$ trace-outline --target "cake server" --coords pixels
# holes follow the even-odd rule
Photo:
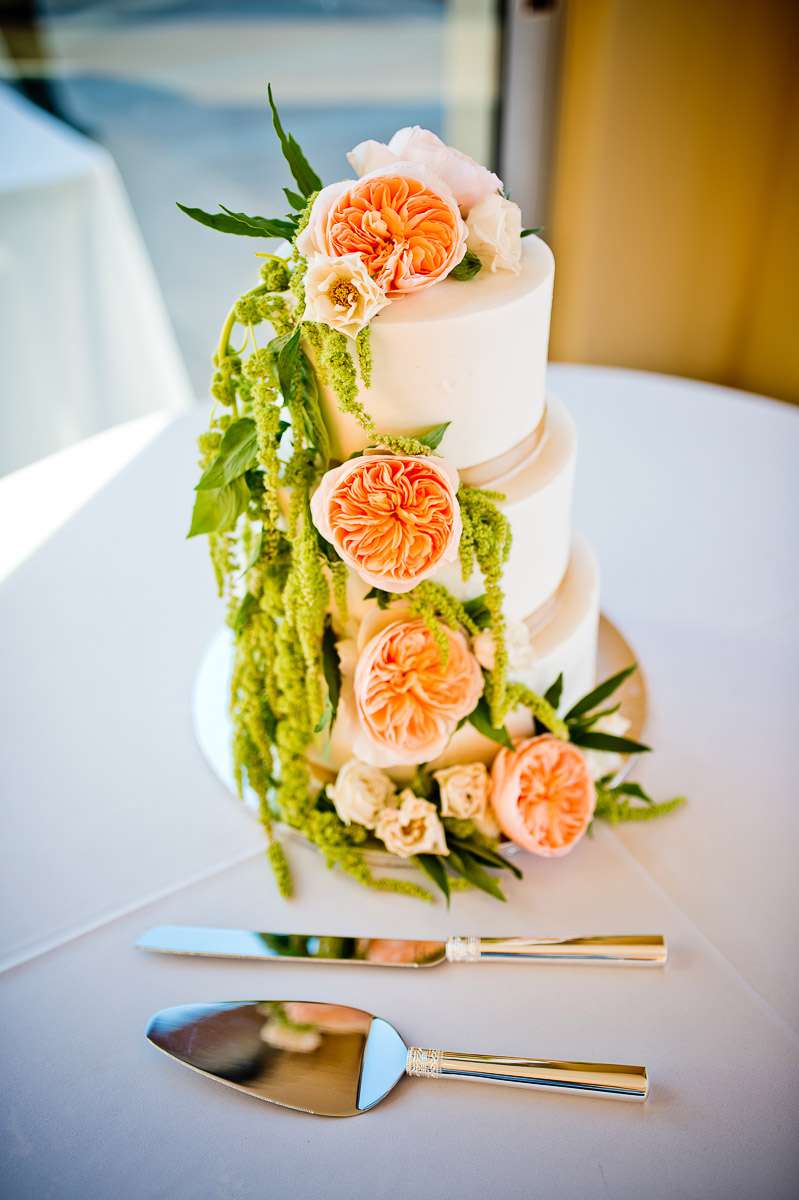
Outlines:
[[[286,1107],[326,1116],[352,1116],[367,1111],[380,1102],[406,1074],[429,1079],[450,1079],[508,1084],[535,1090],[566,1091],[586,1095],[645,1100],[648,1089],[647,1073],[643,1066],[507,1057],[408,1047],[391,1024],[364,1011],[344,1005],[284,1000],[193,1004],[165,1009],[152,1016],[145,1034],[154,1046],[203,1075],[260,1099]]]
[[[405,967],[435,966],[443,962],[507,962],[530,963],[564,962],[618,964],[663,965],[667,958],[666,940],[662,935],[629,935],[561,938],[555,937],[523,938],[450,937],[446,941],[386,939],[260,932],[229,929],[169,925],[152,928],[137,941],[136,946],[144,950],[182,955],[275,961],[339,963]]]

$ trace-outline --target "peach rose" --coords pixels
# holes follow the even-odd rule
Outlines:
[[[323,537],[333,545],[343,560],[368,584],[393,593],[405,593],[433,573],[440,562],[456,560],[463,527],[457,498],[458,474],[443,460],[430,457],[398,456],[377,453],[357,457],[325,473],[311,500],[312,520]]]
[[[416,764],[434,759],[441,754],[460,720],[473,711],[483,690],[483,677],[478,663],[469,650],[466,638],[458,631],[443,627],[449,644],[449,658],[444,664],[433,635],[421,619],[392,621],[368,642],[360,655],[354,678],[354,695],[360,728],[355,740],[354,753],[364,762],[383,767]]]
[[[583,755],[576,746],[548,735],[517,740],[514,750],[500,749],[492,767],[492,805],[501,829],[509,838],[528,851],[543,857],[559,857],[568,853],[585,833],[594,811],[596,800],[594,783]]]
[[[503,190],[503,184],[499,178],[469,156],[447,145],[435,134],[418,126],[399,129],[386,145],[372,140],[359,143],[346,157],[360,177],[379,168],[403,160],[421,165],[435,172],[450,188],[462,210],[467,212],[485,197]]]
[[[322,189],[313,204],[308,224],[295,241],[300,253],[308,257],[320,254],[335,257],[359,253],[370,276],[388,297],[423,289],[445,277],[462,259],[466,250],[467,231],[454,196],[446,184],[422,166],[400,161],[371,172],[358,181],[344,181]]]

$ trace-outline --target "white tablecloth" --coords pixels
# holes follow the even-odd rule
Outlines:
[[[193,673],[220,617],[202,544],[184,541],[195,474],[192,436],[203,420],[198,412],[174,423],[0,588],[4,701],[2,886],[3,890],[4,1174],[8,1196],[149,1198],[423,1196],[690,1197],[725,1200],[793,1197],[799,1164],[795,1120],[799,1065],[799,974],[796,967],[797,860],[796,601],[795,526],[799,414],[791,408],[709,386],[620,371],[556,366],[551,383],[576,415],[581,436],[575,523],[597,547],[604,570],[604,606],[637,647],[652,695],[649,737],[659,751],[641,764],[640,775],[659,796],[685,790],[690,806],[657,824],[599,830],[563,862],[528,861],[504,908],[479,895],[457,895],[450,910],[370,893],[326,871],[312,850],[291,846],[298,896],[289,906],[276,898],[252,818],[212,779],[193,743],[189,713]],[[271,1108],[207,1082],[156,1054],[142,1036],[150,1012],[181,1001],[270,997],[345,1000],[384,1015],[415,1043],[497,1053],[645,1062],[654,1084],[646,1106],[409,1080],[363,1121],[326,1121]],[[144,956],[130,947],[144,927],[167,922],[390,935],[662,931],[671,938],[672,958],[664,972],[593,968],[448,966],[420,973],[187,961]]]
[[[7,88],[0,88],[0,356],[3,366],[0,388],[0,475],[115,424],[159,409],[178,411],[192,402],[189,384],[149,262],[115,166],[106,151],[33,107]]]

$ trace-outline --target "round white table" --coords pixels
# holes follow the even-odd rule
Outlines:
[[[686,792],[687,808],[656,824],[600,829],[564,861],[529,861],[503,907],[478,894],[457,894],[450,909],[368,892],[326,870],[311,849],[290,845],[298,896],[288,905],[276,897],[254,821],[211,776],[192,740],[190,699],[194,670],[221,617],[202,543],[184,541],[196,471],[193,438],[205,419],[200,409],[173,422],[0,586],[4,704],[2,886],[4,1176],[7,1196],[148,1198],[373,1197],[596,1196],[745,1200],[794,1196],[799,1156],[793,1118],[799,1075],[799,974],[795,963],[799,829],[795,716],[799,413],[787,406],[702,384],[617,370],[556,366],[550,380],[578,420],[581,439],[575,522],[600,552],[605,608],[637,648],[651,688],[650,756],[638,774],[657,796]],[[647,1063],[654,1086],[647,1106],[418,1081],[402,1087],[362,1121],[327,1121],[277,1109],[220,1088],[156,1054],[142,1036],[150,1013],[179,1001],[301,997],[354,1003],[386,1017],[415,1043],[490,1052]],[[160,922],[392,936],[519,933],[665,932],[673,950],[665,970],[452,965],[421,973],[169,959],[133,951],[136,935]]]
[[[193,396],[152,268],[116,167],[106,150],[39,110],[10,89],[0,86],[0,358],[3,368],[0,414],[0,475],[121,422],[163,409],[174,413],[190,406]]]

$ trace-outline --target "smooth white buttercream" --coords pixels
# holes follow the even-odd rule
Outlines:
[[[410,435],[446,421],[451,423],[439,450],[457,468],[465,468],[505,453],[532,432],[544,412],[545,374],[554,269],[552,252],[538,237],[524,239],[520,273],[484,270],[467,283],[448,279],[417,294],[396,298],[371,321],[372,381],[370,389],[360,388],[358,396],[382,433]],[[335,456],[344,459],[366,444],[364,432],[353,416],[339,412],[332,388],[322,385],[322,404]]]

